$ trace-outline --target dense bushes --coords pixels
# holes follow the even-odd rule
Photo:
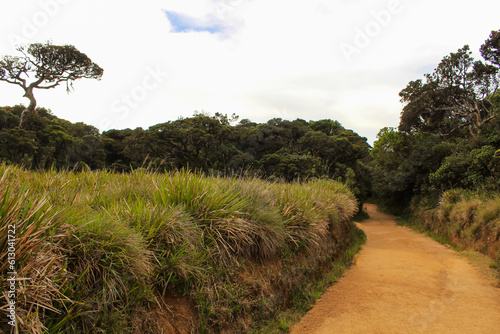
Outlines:
[[[332,181],[314,180],[303,183],[271,183],[256,179],[209,177],[183,171],[166,174],[153,173],[140,169],[127,174],[117,174],[105,171],[67,172],[31,172],[15,167],[0,166],[0,201],[1,255],[6,256],[6,230],[8,225],[16,224],[17,315],[18,326],[23,330],[74,333],[157,333],[169,326],[190,326],[204,332],[220,331],[245,332],[274,316],[278,310],[290,307],[297,293],[325,271],[329,270],[351,245],[355,227],[349,221],[357,209],[357,202],[346,186]],[[177,305],[187,305],[181,320],[174,310]],[[2,267],[2,286],[6,285],[6,268]],[[2,319],[6,319],[6,308],[0,310]],[[2,329],[7,330],[9,326],[1,323]]]
[[[64,168],[80,168],[85,165],[92,169],[105,168],[105,152],[99,130],[92,126],[81,123],[72,123],[58,118],[45,109],[38,108],[37,113],[27,116],[24,129],[19,128],[20,115],[25,108],[19,105],[14,107],[6,107],[0,108],[0,161],[17,164],[33,169]]]

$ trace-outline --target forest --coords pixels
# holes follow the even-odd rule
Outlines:
[[[272,119],[261,125],[245,119],[234,125],[238,117],[218,114],[212,116],[197,112],[193,117],[180,119],[152,126],[146,130],[142,128],[106,131],[102,133],[95,127],[81,123],[74,123],[58,118],[46,109],[39,108],[27,117],[24,128],[19,129],[19,122],[24,106],[0,107],[0,158],[5,162],[24,166],[29,169],[44,170],[49,168],[76,170],[88,169],[93,170],[105,169],[120,172],[128,172],[141,167],[156,171],[173,171],[183,168],[221,175],[248,174],[291,181],[297,179],[319,178],[324,177],[343,180],[353,186],[357,194],[366,198],[369,191],[369,179],[365,161],[369,155],[370,147],[365,138],[361,137],[353,131],[345,129],[339,122],[327,119],[315,121]]]

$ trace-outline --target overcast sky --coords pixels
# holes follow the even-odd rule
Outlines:
[[[75,122],[85,122],[102,130],[144,127],[189,116],[196,112],[233,114],[261,123],[273,118],[316,120],[330,118],[366,137],[371,145],[381,127],[398,125],[401,107],[398,94],[408,83],[432,71],[444,56],[468,43],[479,60],[479,47],[488,37],[491,31],[500,29],[500,0],[457,1],[417,0],[138,0],[25,0],[3,2],[0,24],[0,55],[16,55],[15,45],[51,41],[55,44],[73,44],[104,69],[102,81],[83,79],[74,84],[75,91],[67,95],[64,86],[35,92],[39,106],[48,108],[57,116]],[[0,81],[0,105],[28,104],[20,88]]]

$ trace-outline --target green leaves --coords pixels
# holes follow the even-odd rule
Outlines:
[[[96,64],[92,62],[88,56],[81,52],[71,45],[52,45],[49,41],[45,44],[35,43],[19,48],[19,51],[23,53],[28,61],[33,66],[36,73],[36,79],[42,79],[42,84],[50,84],[65,81],[71,81],[82,78],[101,79],[104,70]],[[42,85],[40,88],[44,88]]]
[[[491,146],[484,146],[479,149],[475,149],[469,152],[465,151],[460,152],[447,156],[437,171],[429,175],[430,184],[433,189],[442,190],[450,189],[455,187],[470,188],[478,187],[491,181],[491,173],[488,167],[493,159],[496,150]]]
[[[401,117],[400,130],[408,133],[419,131],[446,138],[458,135],[461,128],[468,128],[472,136],[477,136],[487,122],[496,117],[487,98],[495,93],[498,86],[497,67],[474,61],[470,47],[466,45],[455,53],[451,53],[443,58],[432,74],[425,74],[426,82],[419,80],[410,82],[407,87],[400,92],[401,100],[405,104]]]
[[[482,45],[480,50],[483,57],[485,59],[489,62],[496,65],[496,66],[500,67],[500,31],[492,31],[488,40]]]

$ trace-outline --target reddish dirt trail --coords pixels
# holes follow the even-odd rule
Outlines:
[[[356,265],[352,267],[338,283],[331,287],[302,320],[292,328],[291,334],[376,333],[386,334],[395,333],[500,333],[500,289],[484,278],[464,258],[429,238],[404,227],[396,226],[394,217],[377,212],[375,205],[368,205],[368,211],[371,218],[358,224],[367,235],[367,243],[356,257]]]

